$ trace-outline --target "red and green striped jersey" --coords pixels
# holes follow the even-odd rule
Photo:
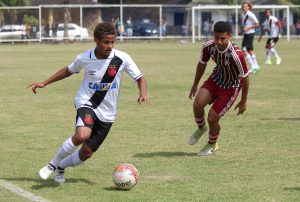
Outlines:
[[[248,73],[246,62],[242,50],[235,44],[229,41],[228,47],[222,51],[218,50],[217,46],[212,38],[203,44],[202,51],[200,58],[200,62],[204,64],[208,62],[211,58],[217,65],[214,69],[210,77],[211,77],[215,84],[221,87],[228,89],[231,87],[237,88],[240,86],[241,78],[247,77]]]

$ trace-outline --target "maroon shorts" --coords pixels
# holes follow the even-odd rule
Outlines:
[[[212,104],[212,107],[217,114],[221,117],[228,111],[235,101],[238,96],[240,89],[241,88],[236,88],[230,87],[229,89],[225,89],[224,87],[217,86],[211,78],[208,78],[201,87],[202,88],[204,88],[208,90],[210,94],[212,99],[210,104]]]

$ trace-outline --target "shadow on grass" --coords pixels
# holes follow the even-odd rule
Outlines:
[[[116,187],[110,186],[112,187],[107,187],[103,188],[104,190],[109,191],[122,191],[127,192],[131,190],[126,190],[120,189]]]
[[[286,187],[282,190],[287,191],[300,191],[300,187]]]
[[[150,153],[138,153],[133,155],[133,157],[149,158],[156,157],[168,157],[185,156],[197,156],[197,153],[178,152],[152,152]]]
[[[46,180],[42,180],[38,178],[0,178],[1,179],[8,181],[25,181],[37,183],[30,188],[37,190],[48,187],[58,187],[61,185],[57,183],[52,179]],[[66,179],[65,183],[83,183],[91,185],[95,184],[95,183],[90,181],[86,179],[78,178],[76,179],[72,178],[70,179]]]
[[[261,120],[265,121],[272,120],[287,121],[300,121],[300,117],[280,117],[276,118],[262,118]]]

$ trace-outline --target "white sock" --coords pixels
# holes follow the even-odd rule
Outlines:
[[[246,57],[246,59],[250,65],[250,69],[253,69],[254,65],[251,57],[250,54],[247,54]]]
[[[276,50],[273,48],[271,48],[270,52],[271,50],[271,52],[276,58],[279,57]]]
[[[56,155],[50,162],[50,163],[56,167],[57,167],[60,162],[65,158],[74,152],[77,148],[78,147],[74,145],[72,141],[71,137],[67,139],[59,149]]]
[[[256,59],[256,55],[253,54],[251,57],[251,58],[253,62],[254,67],[257,68],[258,66],[258,64]]]
[[[74,167],[81,164],[83,161],[80,160],[79,155],[79,150],[77,150],[71,155],[70,155],[66,158],[61,161],[58,166],[63,169],[65,169],[67,167]]]
[[[268,47],[266,50],[266,54],[267,60],[270,60],[270,55],[271,57],[270,50]]]

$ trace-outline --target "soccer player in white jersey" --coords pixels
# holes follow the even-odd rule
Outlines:
[[[266,25],[265,29],[269,31],[269,37],[266,43],[266,47],[265,45],[266,51],[266,60],[265,64],[270,65],[272,64],[271,57],[271,53],[276,59],[276,64],[278,65],[280,64],[282,60],[279,56],[277,52],[274,47],[277,42],[279,41],[281,29],[281,24],[279,20],[274,16],[272,16],[272,13],[270,9],[266,9],[265,11],[266,21]],[[263,35],[264,34],[262,30],[261,33],[261,34],[258,40],[260,42]]]
[[[205,113],[204,108],[208,105],[212,105],[208,113],[207,119],[209,128],[209,139],[207,144],[200,151],[197,155],[206,156],[213,154],[218,148],[218,139],[221,128],[219,122],[220,120],[230,108],[233,105],[241,90],[241,101],[236,105],[235,109],[238,109],[238,114],[243,114],[246,109],[247,97],[249,85],[248,71],[245,59],[242,51],[237,45],[230,41],[232,34],[231,26],[228,22],[220,21],[214,25],[214,38],[205,42],[202,48],[201,55],[197,67],[193,85],[192,85],[189,96],[190,99],[196,95],[193,107],[195,121],[198,127],[196,131],[189,137],[189,144],[193,145],[198,142],[201,136],[208,130],[205,121]],[[197,88],[200,80],[204,74],[207,64],[210,59],[211,59],[217,64],[212,73],[197,92]]]
[[[260,70],[260,68],[257,62],[256,56],[254,51],[253,42],[256,28],[259,27],[259,23],[255,15],[251,10],[252,8],[252,4],[248,2],[244,2],[241,7],[243,11],[242,16],[242,28],[241,33],[243,33],[243,35],[242,48],[246,59],[250,65],[249,72],[253,72],[254,73]]]
[[[75,100],[75,106],[77,110],[75,134],[67,139],[58,150],[57,154],[54,157],[46,166],[40,169],[39,176],[45,180],[55,171],[55,181],[62,184],[65,180],[64,175],[65,168],[77,166],[92,156],[92,155],[100,146],[106,137],[115,119],[121,79],[124,71],[129,74],[132,79],[136,81],[139,89],[139,96],[137,100],[139,104],[144,103],[148,103],[146,81],[143,75],[129,55],[114,48],[116,37],[116,31],[112,23],[103,22],[97,25],[94,31],[94,40],[96,44],[95,48],[88,50],[77,56],[73,63],[63,68],[43,82],[32,83],[27,87],[31,87],[34,94],[38,88],[43,88],[52,83],[70,76],[81,71],[84,71],[84,77]],[[76,149],[78,145],[82,145],[80,149]]]

